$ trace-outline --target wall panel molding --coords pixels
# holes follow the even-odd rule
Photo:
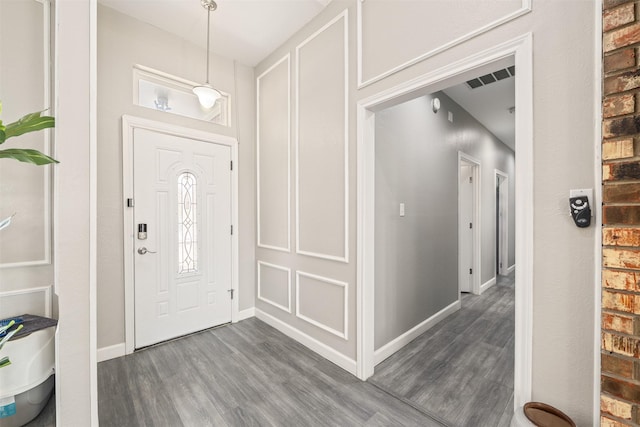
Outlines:
[[[349,314],[348,295],[348,283],[317,275],[296,271],[296,317],[297,317],[309,323],[343,339],[348,340],[348,318]],[[336,286],[341,288],[343,293],[343,306],[342,310],[343,314],[343,324],[341,330],[336,329],[322,322],[302,313],[301,310],[300,297],[301,293],[300,278],[304,277],[317,281],[315,282],[325,283],[331,286]]]
[[[258,270],[257,275],[257,285],[258,289],[257,296],[259,300],[274,306],[290,314],[292,313],[291,302],[291,271],[289,268],[266,262],[258,261],[257,266]],[[270,299],[263,295],[262,270],[264,267],[287,272],[287,304],[286,306]]]
[[[37,244],[42,246],[42,256],[38,256],[37,259],[28,259],[5,262],[0,261],[0,268],[31,267],[51,264],[52,232],[52,165],[39,166],[42,175],[43,209],[41,213],[43,232],[41,239]],[[51,64],[52,60],[51,49],[51,5],[50,1],[32,0],[36,4],[42,6],[42,27],[43,31],[42,46],[42,82],[43,86],[42,101],[42,106],[46,110],[44,114],[53,115],[52,109]],[[41,135],[43,143],[42,152],[47,155],[51,155],[53,129],[46,129],[30,136]],[[8,229],[4,229],[5,239]],[[32,111],[23,111],[24,114]],[[6,219],[3,216],[0,220]]]
[[[295,220],[296,234],[296,253],[318,258],[348,263],[349,259],[349,128],[348,108],[349,90],[348,17],[348,10],[345,10],[302,42],[296,47],[295,66],[295,158],[296,216]],[[300,103],[301,79],[304,80],[307,76],[301,72],[301,53],[306,49],[310,49],[309,45],[332,29],[335,25],[341,25],[342,35],[342,46],[341,65],[343,90],[337,103],[343,111],[341,118],[343,128],[341,133],[343,162],[339,165],[332,165],[340,168],[344,173],[343,191],[344,197],[342,201],[344,208],[342,223],[343,232],[338,253],[331,253],[314,247],[307,241],[301,240],[301,231],[303,235],[306,227],[317,230],[318,219],[323,217],[322,213],[317,214],[317,218],[304,217],[301,213],[300,199],[301,175],[306,174],[304,160],[301,162],[301,112]],[[335,53],[335,49],[325,49],[312,56],[314,61],[321,61],[324,67],[335,61],[324,60],[328,54]],[[325,94],[335,87],[329,85],[320,90]],[[312,78],[324,78],[326,73],[321,76],[311,76],[314,86],[320,83]],[[334,229],[318,231],[325,237]],[[331,123],[323,123],[323,129],[332,128]],[[322,159],[314,158],[315,164]],[[309,221],[310,225],[306,226],[305,221]],[[330,142],[323,147],[330,147]],[[306,142],[309,147],[313,143]],[[325,139],[318,142],[326,143]]]
[[[257,196],[257,246],[261,248],[270,249],[285,252],[291,252],[291,171],[291,166],[290,162],[291,154],[291,84],[290,61],[290,54],[287,54],[271,66],[256,78],[256,113],[257,117],[256,140],[256,174],[257,184],[256,188]],[[286,183],[287,193],[286,212],[282,213],[286,218],[286,245],[275,244],[263,241],[262,233],[265,227],[262,223],[262,214],[264,211],[261,206],[262,202],[263,192],[261,176],[261,170],[267,165],[263,165],[261,160],[261,148],[266,149],[267,141],[263,140],[260,123],[263,115],[260,108],[261,96],[261,83],[263,79],[286,62],[287,78],[287,85],[286,101],[287,105],[286,122],[287,136],[286,140],[287,148],[286,168],[287,174]]]
[[[532,11],[532,0],[521,0],[521,5],[519,9],[498,18],[493,21],[474,29],[448,42],[431,49],[427,48],[424,52],[416,56],[398,64],[390,66],[386,71],[379,72],[370,77],[365,77],[366,72],[363,61],[363,42],[364,38],[363,29],[363,8],[367,0],[356,1],[357,39],[357,64],[358,86],[359,89],[374,83],[424,60],[456,46],[517,18]]]

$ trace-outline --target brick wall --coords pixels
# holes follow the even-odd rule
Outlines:
[[[603,0],[603,70],[603,100],[602,104],[603,124],[602,156],[603,162],[603,241],[601,402],[601,426],[640,426],[640,65],[640,6],[637,1],[621,0]]]

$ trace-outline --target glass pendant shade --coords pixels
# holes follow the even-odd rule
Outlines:
[[[193,92],[197,95],[200,103],[204,108],[211,108],[215,103],[221,96],[220,92],[208,85],[201,85],[193,88]]]

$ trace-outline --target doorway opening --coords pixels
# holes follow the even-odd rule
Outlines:
[[[518,143],[518,156],[514,158],[515,205],[514,214],[516,237],[514,248],[515,259],[520,260],[518,268],[514,273],[514,321],[511,325],[514,345],[513,399],[504,410],[511,414],[514,408],[523,404],[531,398],[531,313],[533,236],[531,232],[533,221],[529,208],[533,205],[532,190],[532,95],[531,36],[525,36],[481,53],[359,102],[358,107],[358,205],[359,209],[358,232],[358,275],[357,280],[359,300],[357,364],[359,378],[366,379],[374,375],[375,365],[431,328],[435,330],[440,320],[460,308],[460,300],[456,284],[459,272],[456,261],[453,271],[455,290],[452,298],[445,295],[443,307],[431,307],[432,315],[385,344],[379,340],[380,321],[379,298],[375,287],[382,281],[393,280],[392,276],[381,275],[376,249],[384,242],[380,225],[386,214],[380,214],[377,209],[384,200],[380,200],[381,181],[377,180],[379,148],[377,144],[380,130],[376,125],[385,112],[413,99],[423,98],[428,102],[437,92],[503,68],[514,67],[519,71],[515,82],[515,99],[513,107],[519,111],[515,119],[515,138]],[[489,250],[481,250],[492,255],[487,263],[483,261],[479,272],[493,277],[483,277],[481,286],[487,288],[495,283],[496,263],[494,256],[495,232],[489,232]],[[397,227],[402,227],[402,222],[407,220],[412,207],[405,203],[404,215],[394,220]],[[489,207],[493,212],[495,189],[490,184],[487,198]],[[415,255],[414,263],[429,264],[421,253],[407,251],[411,255]],[[457,171],[454,167],[453,175],[439,176],[455,182]],[[487,214],[484,221],[495,224],[494,214]],[[431,271],[450,269],[449,265],[439,264]],[[443,238],[437,241],[444,246],[450,245],[450,240]],[[389,233],[398,237],[397,246],[405,245],[399,234]],[[451,221],[444,214],[437,221]],[[393,212],[397,215],[395,203],[389,205]],[[449,346],[452,340],[443,340],[443,346]],[[437,208],[437,201],[431,201],[432,210]],[[454,225],[456,234],[458,225],[456,218]],[[433,148],[426,141],[425,149]],[[428,217],[421,218],[422,222],[428,222]],[[404,203],[402,199],[395,198],[396,202]],[[490,174],[487,183],[492,181]],[[441,352],[437,357],[444,357]]]
[[[459,292],[479,294],[480,290],[479,260],[480,250],[480,212],[481,164],[479,160],[459,151],[458,156],[458,282]]]
[[[495,184],[496,194],[495,198],[496,204],[495,210],[496,224],[496,263],[495,267],[496,271],[496,275],[506,276],[516,266],[510,264],[509,259],[509,176],[505,172],[495,169]]]

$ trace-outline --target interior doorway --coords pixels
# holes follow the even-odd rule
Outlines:
[[[514,66],[518,69],[518,78],[515,84],[515,102],[518,113],[515,117],[515,138],[518,142],[518,155],[515,159],[515,191],[518,196],[515,205],[515,227],[518,238],[515,245],[515,258],[520,260],[519,267],[515,272],[515,326],[514,347],[515,347],[512,409],[531,399],[531,322],[532,266],[530,261],[533,251],[533,237],[529,231],[534,220],[529,213],[533,204],[532,179],[533,170],[532,157],[533,145],[530,131],[532,122],[531,61],[531,36],[525,36],[441,69],[406,84],[361,101],[358,106],[359,129],[358,164],[359,168],[358,193],[359,216],[358,227],[359,256],[358,261],[358,292],[359,298],[358,331],[358,376],[365,380],[372,375],[377,361],[376,352],[374,322],[375,316],[375,285],[378,275],[375,267],[376,225],[374,220],[376,187],[375,173],[376,167],[375,139],[376,133],[376,114],[380,111],[413,98],[433,93],[500,68]],[[434,326],[427,323],[408,331],[394,342],[400,348]],[[495,262],[492,255],[486,271],[493,276]],[[491,200],[489,206],[493,211],[495,188],[488,193]],[[487,215],[487,221],[493,221],[492,215]]]
[[[460,151],[458,157],[458,274],[459,292],[480,294],[479,260],[480,224],[480,211],[479,207],[480,199],[480,161]]]
[[[509,179],[508,174],[496,169],[495,172],[495,182],[496,194],[495,198],[496,204],[495,212],[496,224],[496,275],[506,276],[509,272],[509,249],[508,245],[509,239],[508,235],[509,233]]]

